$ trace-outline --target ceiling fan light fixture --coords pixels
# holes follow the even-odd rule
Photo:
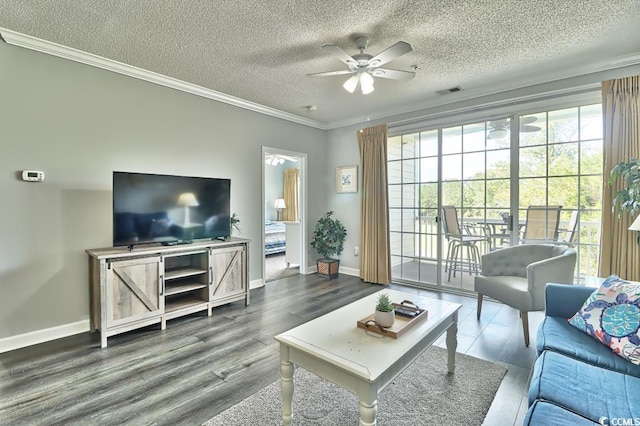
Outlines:
[[[374,91],[374,85],[373,87],[374,79],[369,73],[365,72],[361,74],[360,75],[360,82],[362,94],[365,95],[370,93]]]
[[[344,89],[353,94],[355,90],[359,81],[359,77],[358,75],[354,75],[346,81],[343,85]]]
[[[501,139],[507,136],[508,135],[508,131],[506,129],[502,128],[497,128],[495,129],[490,131],[489,134],[489,138],[492,139]]]

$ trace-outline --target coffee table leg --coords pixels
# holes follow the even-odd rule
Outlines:
[[[377,399],[374,399],[372,403],[368,403],[360,399],[359,410],[359,426],[372,426],[376,425],[377,409]]]
[[[453,324],[447,329],[446,344],[448,352],[448,373],[454,373],[455,367],[455,354],[457,347],[457,312],[455,313]]]
[[[292,363],[282,358],[281,363],[281,386],[283,410],[283,425],[291,425],[292,421],[292,402],[294,387],[293,376],[294,368]]]

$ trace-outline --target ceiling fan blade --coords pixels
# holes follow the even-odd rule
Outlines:
[[[415,72],[405,71],[401,70],[387,69],[376,68],[371,72],[374,77],[386,78],[396,80],[405,80],[403,81],[409,80],[415,77]]]
[[[357,71],[355,70],[341,70],[337,71],[333,71],[323,72],[317,73],[307,74],[308,77],[316,77],[333,76],[349,74],[355,73]]]
[[[339,47],[335,45],[323,45],[322,49],[344,63],[351,67],[357,67],[357,61],[356,61]]]
[[[520,124],[523,125],[531,124],[537,120],[537,117],[533,116],[525,116],[520,118]]]
[[[369,64],[372,67],[378,67],[396,58],[412,51],[412,48],[410,44],[402,41],[400,41],[391,46],[384,51],[370,59]]]
[[[541,128],[537,126],[525,125],[521,125],[520,128],[520,132],[526,133],[529,132],[536,132],[541,130]]]

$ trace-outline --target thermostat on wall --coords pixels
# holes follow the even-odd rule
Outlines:
[[[25,181],[39,182],[44,181],[44,172],[42,171],[28,170],[24,170],[22,173],[22,179]]]

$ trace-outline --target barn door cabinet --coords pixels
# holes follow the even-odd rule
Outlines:
[[[173,246],[163,246],[155,245],[135,247],[132,251],[121,247],[87,250],[89,258],[91,313],[91,331],[100,330],[102,347],[107,347],[107,337],[154,324],[160,324],[160,328],[164,329],[168,320],[204,310],[211,316],[214,307],[240,300],[245,300],[245,305],[249,305],[248,266],[248,240],[232,238],[225,241],[195,242],[189,245]]]

